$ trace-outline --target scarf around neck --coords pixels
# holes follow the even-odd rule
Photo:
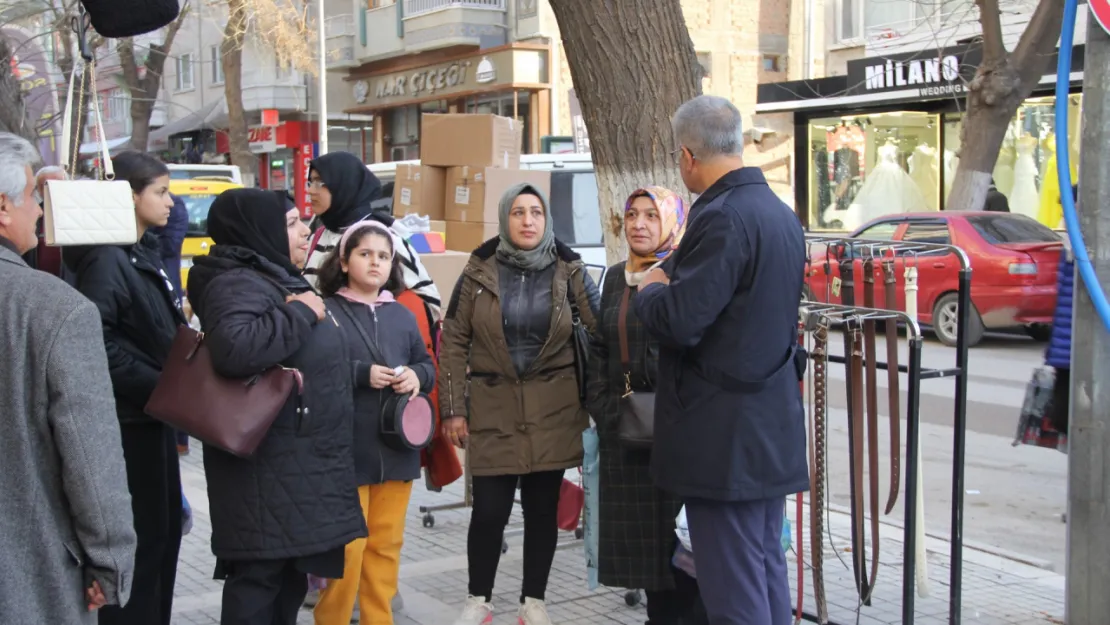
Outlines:
[[[512,267],[525,271],[540,271],[556,261],[556,248],[551,215],[547,198],[539,189],[528,183],[521,183],[512,186],[504,193],[499,203],[499,244],[496,251],[496,256],[498,260]],[[539,198],[545,214],[544,230],[539,243],[535,248],[528,250],[521,250],[512,242],[509,231],[509,217],[513,204],[517,197],[526,194],[534,195]]]
[[[661,263],[676,249],[683,234],[688,211],[681,197],[667,188],[656,186],[650,186],[638,190],[631,194],[625,204],[625,213],[630,210],[633,200],[639,197],[648,197],[652,199],[659,214],[661,225],[660,238],[654,251],[650,255],[642,256],[629,249],[629,256],[625,266],[626,283],[631,287],[637,287],[650,270]]]

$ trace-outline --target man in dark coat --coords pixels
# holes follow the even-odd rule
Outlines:
[[[992,179],[986,195],[983,207],[983,211],[994,212],[1002,212],[1009,213],[1010,209],[1007,197],[997,189],[995,182],[992,177]]]
[[[680,107],[672,120],[684,183],[699,199],[692,205],[686,232],[675,254],[645,278],[634,306],[643,324],[660,342],[652,471],[657,485],[684,498],[698,579],[711,624],[718,625],[786,625],[792,621],[786,564],[780,541],[787,495],[809,490],[804,411],[799,384],[805,361],[796,343],[796,325],[806,254],[803,230],[793,212],[770,190],[760,169],[742,167],[743,136],[740,112],[727,99],[701,95]]]

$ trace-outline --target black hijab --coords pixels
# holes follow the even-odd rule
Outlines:
[[[345,152],[332,152],[310,162],[310,171],[316,171],[331,194],[331,204],[328,210],[318,216],[321,221],[330,231],[338,232],[370,215],[372,211],[371,203],[382,196],[382,185],[378,178],[355,155]]]
[[[301,277],[301,271],[292,263],[289,253],[289,237],[286,224],[286,215],[290,209],[285,192],[277,192],[243,188],[225,191],[215,199],[209,211],[207,229],[209,235],[217,245],[242,247],[250,250],[286,271],[290,277]]]

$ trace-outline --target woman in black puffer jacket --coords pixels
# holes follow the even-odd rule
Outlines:
[[[342,578],[345,544],[368,535],[359,502],[351,444],[353,433],[353,374],[342,331],[299,273],[308,247],[308,231],[284,194],[252,189],[236,189],[220,194],[211,207],[207,230],[216,243],[208,256],[197,257],[188,277],[188,292],[203,329],[216,373],[233,378],[249,377],[276,365],[295,368],[303,375],[305,415],[298,419],[295,399],[291,396],[253,456],[246,460],[205,445],[204,457],[212,526],[212,549],[217,558],[216,576],[225,580],[221,625],[294,625],[307,589],[306,573],[325,578]]]
[[[125,607],[109,606],[100,610],[98,620],[101,625],[169,625],[181,538],[182,504],[179,464],[173,430],[145,414],[144,408],[158,381],[178,325],[185,322],[178,297],[163,267],[158,239],[150,230],[166,225],[173,202],[168,192],[169,172],[165,165],[149,155],[126,151],[113,158],[116,179],[128,181],[132,189],[139,232],[139,242],[123,246],[111,245],[67,248],[62,255],[78,289],[98,307],[101,316],[131,495],[135,529],[138,539],[132,596]]]

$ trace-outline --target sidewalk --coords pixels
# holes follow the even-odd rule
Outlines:
[[[465,544],[469,511],[464,509],[436,513],[434,528],[423,528],[418,506],[448,504],[462,499],[461,480],[441,493],[429,493],[419,481],[415,487],[408,516],[401,579],[405,610],[395,618],[396,625],[450,625],[467,591]],[[1024,625],[1063,624],[1064,577],[1023,563],[965,548],[963,623],[979,625]],[[194,441],[192,454],[182,459],[182,479],[195,516],[194,529],[182,544],[174,609],[174,625],[218,625],[222,583],[211,580],[214,562],[209,546],[210,528],[200,446]],[[587,590],[581,544],[565,533],[565,544],[556,554],[547,597],[549,612],[558,625],[637,625],[647,619],[642,605],[627,607],[623,589]],[[834,511],[826,523],[833,544],[826,535],[825,564],[826,593],[832,622],[842,625],[856,623],[857,600],[849,561],[850,527],[847,515]],[[880,567],[871,607],[860,608],[860,625],[900,624],[901,570],[901,529],[892,525],[882,525]],[[928,543],[932,597],[916,601],[916,623],[923,625],[947,623],[948,567],[947,542],[931,538]],[[515,624],[521,573],[521,537],[509,537],[509,552],[502,557],[494,602],[498,609],[495,625]],[[815,611],[810,589],[812,573],[806,570],[806,612]],[[510,529],[523,527],[518,505],[510,521]],[[792,588],[796,582],[795,555],[788,553]],[[311,613],[304,610],[298,623],[312,624]],[[791,499],[786,509],[793,523],[795,506]],[[848,566],[841,565],[836,551]]]

